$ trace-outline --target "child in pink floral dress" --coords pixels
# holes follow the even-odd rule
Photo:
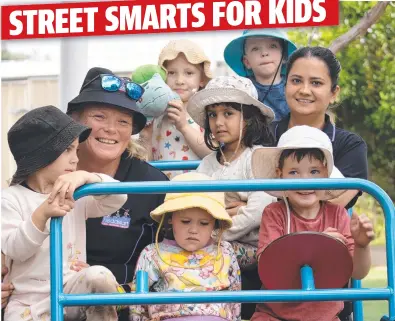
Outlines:
[[[224,193],[216,192],[200,193],[170,193],[166,195],[165,202],[151,213],[151,217],[162,225],[170,226],[166,233],[170,230],[174,237],[167,235],[163,242],[152,244],[146,247],[142,252],[137,264],[136,271],[142,270],[148,273],[150,290],[157,292],[183,292],[202,291],[241,290],[240,270],[231,244],[221,240],[221,233],[232,225],[232,220],[226,211],[224,205]],[[130,320],[137,321],[152,320],[203,321],[240,321],[240,303],[211,303],[209,304],[185,304],[134,306],[130,306]],[[176,176],[172,181],[212,180],[208,176],[191,172]],[[135,289],[135,280],[129,284],[131,289]],[[215,241],[212,237],[213,234],[217,236]]]

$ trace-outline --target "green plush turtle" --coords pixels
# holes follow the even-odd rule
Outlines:
[[[161,66],[157,65],[150,64],[146,64],[146,65],[139,66],[132,74],[132,81],[138,84],[141,84],[149,80],[153,77],[154,74],[159,74],[163,80],[164,81],[166,81],[166,72]]]
[[[156,72],[150,79],[140,85],[145,89],[145,90],[141,100],[137,102],[137,105],[140,110],[147,118],[148,122],[151,122],[153,118],[157,118],[163,115],[168,107],[168,103],[173,100],[181,100],[178,94],[172,91],[170,87],[166,84],[162,77]]]

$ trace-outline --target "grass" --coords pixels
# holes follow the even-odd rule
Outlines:
[[[383,315],[388,315],[388,301],[364,301],[363,305],[364,311],[364,321],[379,321]],[[367,277],[362,281],[363,288],[382,288],[387,286],[386,267],[373,267]]]

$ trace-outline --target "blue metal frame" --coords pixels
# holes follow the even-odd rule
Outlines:
[[[364,319],[363,306],[363,301],[354,301],[353,304],[353,320],[356,321],[361,321]],[[354,288],[361,288],[362,286],[362,281],[360,280],[352,279],[351,282],[351,287]],[[352,213],[353,211],[351,207],[348,211],[349,215],[352,216]]]
[[[303,274],[305,289],[297,290],[229,291],[210,292],[210,297],[205,293],[194,292],[190,293],[148,293],[148,285],[145,272],[137,273],[137,284],[138,292],[127,294],[63,294],[62,247],[62,218],[51,219],[50,251],[51,261],[51,320],[56,321],[63,321],[63,307],[79,305],[116,305],[161,304],[199,303],[216,302],[259,302],[300,301],[387,300],[389,308],[389,316],[385,320],[395,321],[395,272],[394,268],[395,256],[395,208],[389,196],[377,185],[369,181],[358,179],[325,179],[303,180],[278,179],[274,180],[237,180],[217,181],[169,182],[104,183],[86,185],[77,190],[74,195],[75,200],[87,195],[118,194],[143,194],[147,193],[152,194],[172,192],[227,191],[292,190],[333,189],[361,190],[373,195],[383,208],[385,219],[387,266],[387,276],[388,284],[387,288],[365,289],[310,289],[314,283],[308,268]]]
[[[163,171],[164,170],[196,170],[199,165],[201,161],[199,159],[194,161],[154,161],[150,162],[151,165]],[[363,301],[353,301],[353,321],[363,321]],[[361,288],[362,284],[361,280],[352,279],[352,283],[351,284],[352,288]],[[348,210],[351,217],[352,212],[352,209]]]
[[[150,162],[150,164],[160,170],[165,170],[169,171],[174,170],[195,170],[199,165],[201,161],[200,160],[197,160],[193,161],[154,161]]]
[[[199,159],[194,161],[154,161],[150,162],[150,164],[160,170],[165,170],[169,171],[174,170],[196,170],[199,165],[201,161]],[[363,301],[353,301],[353,321],[362,321],[364,317],[363,316]],[[352,279],[351,284],[352,288],[361,288],[362,284],[361,280]],[[352,209],[350,209],[349,214],[351,217],[352,213]]]

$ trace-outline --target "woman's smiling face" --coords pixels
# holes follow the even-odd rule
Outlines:
[[[112,161],[120,158],[122,154],[126,149],[131,138],[133,125],[133,118],[131,113],[125,112],[117,108],[106,106],[97,106],[91,105],[84,108],[80,116],[80,122],[93,129],[88,139],[80,145],[80,150],[83,150],[98,160],[105,161]]]
[[[339,92],[340,89],[337,85],[333,90],[333,85],[330,76],[328,68],[322,60],[312,57],[304,57],[296,60],[293,64],[288,74],[285,92],[287,102],[292,114],[300,116],[308,116],[315,115],[319,116],[325,114],[330,104],[334,103]]]

